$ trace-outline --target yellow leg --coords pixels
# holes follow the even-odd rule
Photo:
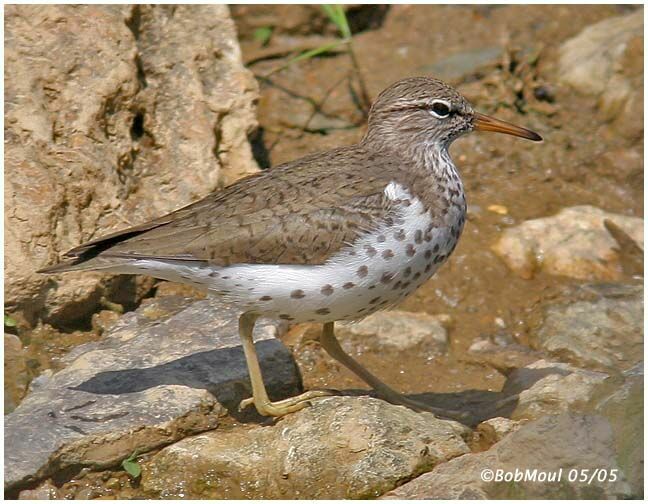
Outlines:
[[[345,352],[341,347],[334,333],[334,322],[329,322],[324,324],[322,334],[320,338],[321,345],[327,352],[332,357],[338,361],[350,370],[374,389],[379,397],[393,404],[404,405],[416,411],[426,411],[431,412],[437,415],[462,421],[466,421],[469,415],[462,412],[451,410],[444,410],[437,408],[409,399],[391,388],[376,377]]]
[[[239,319],[239,333],[244,351],[252,386],[253,397],[240,402],[239,409],[242,409],[253,403],[260,415],[277,417],[297,411],[309,404],[309,400],[318,397],[334,395],[331,391],[310,391],[294,397],[272,403],[267,394],[253,341],[253,329],[258,316],[251,313],[244,313]]]

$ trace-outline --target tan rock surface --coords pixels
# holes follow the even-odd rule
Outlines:
[[[576,206],[564,209],[554,216],[529,220],[519,225],[505,230],[502,236],[492,248],[514,272],[524,278],[532,278],[536,271],[582,279],[617,280],[623,278],[623,269],[619,259],[618,243],[605,227],[604,220],[609,219],[631,237],[639,246],[643,247],[643,219],[610,213],[592,206]]]
[[[95,274],[69,275],[53,278],[35,274],[36,269],[54,261],[56,255],[92,237],[151,218],[186,204],[217,188],[257,169],[246,136],[255,125],[254,106],[258,88],[250,72],[243,68],[233,23],[225,6],[51,6],[9,6],[5,12],[5,300],[10,311],[23,311],[32,322],[41,314],[55,322],[90,313],[109,288],[104,277]]]
[[[161,498],[242,499],[258,498],[319,499],[363,498],[375,497],[393,488],[401,482],[432,468],[437,464],[470,451],[463,439],[470,431],[458,423],[438,419],[428,413],[416,413],[406,408],[368,397],[336,397],[313,401],[313,405],[280,420],[275,425],[225,431],[218,430],[183,440],[159,452],[143,469],[142,488]]]

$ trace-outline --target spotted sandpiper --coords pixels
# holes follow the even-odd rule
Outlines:
[[[241,408],[253,403],[261,415],[279,416],[299,410],[315,398],[332,393],[318,389],[272,403],[265,388],[253,342],[253,328],[258,317],[267,316],[294,322],[322,322],[321,344],[328,353],[373,387],[378,395],[391,402],[426,409],[388,387],[342,350],[334,334],[334,321],[355,320],[398,303],[429,279],[455,248],[465,222],[466,204],[462,182],[447,150],[457,137],[474,130],[501,132],[540,142],[538,133],[476,112],[455,89],[434,78],[416,77],[395,82],[377,97],[370,111],[367,131],[360,143],[310,155],[241,180],[194,203],[162,217],[85,243],[67,252],[63,262],[42,270],[42,274],[93,269],[118,274],[142,274],[196,286],[240,308],[239,330],[251,380],[253,397],[242,401]]]

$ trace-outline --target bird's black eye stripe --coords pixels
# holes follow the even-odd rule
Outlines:
[[[447,117],[451,111],[449,105],[444,102],[436,101],[431,104],[430,109],[437,115],[441,117]]]

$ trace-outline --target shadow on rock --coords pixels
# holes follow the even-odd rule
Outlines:
[[[251,411],[238,411],[239,402],[251,395],[249,381],[246,374],[240,372],[247,368],[242,346],[237,346],[199,352],[171,361],[151,367],[108,371],[100,372],[82,383],[69,389],[103,395],[110,395],[134,393],[164,385],[179,385],[206,390],[214,396],[218,402],[227,408],[229,413],[239,421],[258,421],[261,417],[255,414],[250,414],[254,408],[247,408]],[[299,374],[295,365],[289,362],[276,362],[277,347],[282,344],[275,339],[259,341],[255,344],[263,374],[268,377],[277,375],[276,364],[288,365],[295,368],[291,373]],[[295,388],[293,382],[282,388],[275,383],[268,390],[271,400],[278,400],[297,394],[301,387]]]

